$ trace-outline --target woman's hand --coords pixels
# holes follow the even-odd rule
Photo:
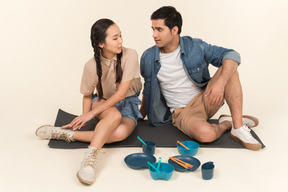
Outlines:
[[[71,128],[75,131],[76,130],[78,130],[87,124],[87,122],[91,120],[91,119],[95,117],[94,116],[92,112],[91,111],[85,114],[83,114],[73,119],[71,123],[68,124],[61,127],[63,129],[67,128]]]

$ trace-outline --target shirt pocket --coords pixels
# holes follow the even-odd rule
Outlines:
[[[193,81],[199,86],[203,86],[204,83],[204,85],[210,80],[210,76],[207,63],[205,61],[201,61],[203,62],[196,64],[198,65],[193,65],[188,72]]]

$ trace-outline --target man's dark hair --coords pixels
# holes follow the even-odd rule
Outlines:
[[[164,6],[153,12],[153,14],[151,16],[151,20],[165,19],[165,24],[171,31],[173,27],[176,26],[178,27],[178,33],[180,36],[182,24],[182,17],[181,15],[174,7],[170,6]]]

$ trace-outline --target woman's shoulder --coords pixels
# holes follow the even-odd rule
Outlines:
[[[93,72],[96,71],[96,63],[94,57],[90,58],[85,64],[84,67],[86,70],[93,71]]]
[[[123,54],[123,56],[127,57],[125,56],[129,57],[134,56],[138,57],[138,54],[136,50],[134,49],[124,47],[122,48]]]
[[[92,66],[96,66],[96,63],[94,57],[90,58],[85,64],[85,67]]]

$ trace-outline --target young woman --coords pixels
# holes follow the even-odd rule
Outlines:
[[[90,146],[84,156],[80,169],[77,174],[78,179],[82,182],[88,184],[92,184],[95,180],[95,167],[101,151],[102,146],[106,143],[110,143],[123,140],[131,134],[137,123],[137,118],[142,118],[138,106],[141,102],[138,98],[142,85],[139,74],[139,64],[137,52],[134,50],[122,47],[123,42],[120,29],[114,22],[108,19],[100,19],[92,26],[91,33],[91,40],[94,51],[94,57],[85,64],[82,78],[80,91],[83,95],[83,114],[75,118],[71,123],[61,127],[45,126],[39,127],[36,131],[36,135],[45,139],[56,139],[65,140],[69,142],[77,140],[79,141],[90,142]],[[99,121],[94,131],[76,131],[83,127],[91,118],[95,118]],[[96,87],[97,94],[93,94]]]

